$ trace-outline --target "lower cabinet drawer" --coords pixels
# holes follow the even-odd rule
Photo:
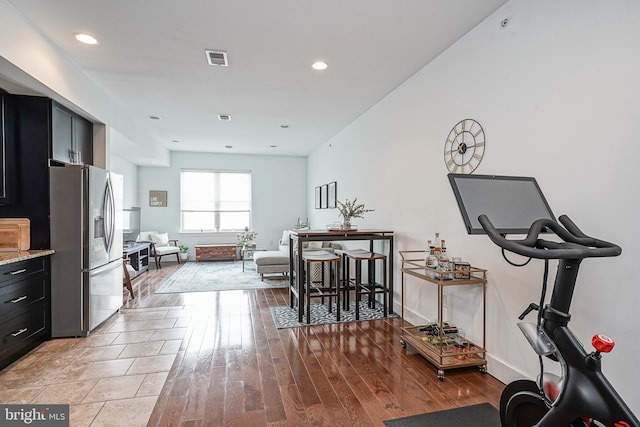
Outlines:
[[[38,257],[40,258],[35,258],[4,265],[0,265],[0,283],[7,281],[19,280],[24,277],[45,271],[47,267],[45,257]]]
[[[39,275],[34,277],[7,285],[0,288],[0,317],[13,313],[17,313],[36,302],[44,300],[46,296],[46,288],[47,278],[43,275]]]
[[[34,309],[7,320],[0,320],[0,366],[2,360],[12,355],[21,344],[42,333],[46,332],[49,315],[45,305],[38,305]]]

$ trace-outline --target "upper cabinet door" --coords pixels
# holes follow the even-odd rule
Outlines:
[[[52,159],[66,163],[75,163],[73,160],[73,114],[69,111],[60,106],[54,102],[52,106]]]
[[[80,163],[89,165],[93,165],[93,124],[87,120],[79,116],[74,116],[74,136],[72,148],[74,152],[76,160],[76,163]]]
[[[0,205],[7,205],[12,203],[15,190],[17,176],[14,168],[15,164],[15,143],[13,105],[12,107],[11,97],[7,94],[0,92]]]
[[[92,123],[63,107],[55,102],[52,102],[52,159],[60,162],[76,164],[92,164],[93,157],[92,153],[93,143],[93,134]]]

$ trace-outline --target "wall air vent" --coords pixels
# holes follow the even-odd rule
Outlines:
[[[206,49],[205,51],[207,60],[209,65],[228,67],[227,55],[227,51],[213,50]]]
[[[222,121],[230,121],[231,119],[231,115],[229,114],[218,114],[218,119]]]

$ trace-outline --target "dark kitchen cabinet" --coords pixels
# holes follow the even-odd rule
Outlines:
[[[12,100],[11,97],[0,89],[0,205],[6,205],[12,203],[15,192],[15,143],[14,120]]]
[[[51,113],[52,117],[51,121],[52,127],[52,149],[51,158],[62,162],[71,163],[72,154],[73,128],[73,117],[72,113],[57,104],[53,103]]]
[[[46,255],[12,263],[0,265],[0,369],[5,367],[44,341],[50,338],[50,255]]]
[[[92,146],[93,132],[91,122],[83,118],[57,103],[52,101],[51,112],[52,135],[51,148],[51,159],[64,163],[81,164],[92,164]]]
[[[76,155],[76,161],[84,160],[85,163],[91,164],[92,156],[92,124],[46,97],[19,95],[10,95],[13,106],[15,141],[15,174],[16,189],[13,204],[0,206],[0,217],[15,218],[29,218],[31,223],[31,249],[50,249],[49,192],[49,163],[71,163],[68,150],[80,152],[82,155]],[[65,150],[66,158],[55,159],[55,153],[62,141],[70,141]]]
[[[0,217],[11,218],[28,218],[30,222],[31,239],[30,244],[31,249],[50,249],[49,220],[49,166],[51,131],[51,102],[48,98],[18,95],[12,95],[14,111],[16,160],[15,165],[15,193],[14,202],[8,205],[0,206]]]

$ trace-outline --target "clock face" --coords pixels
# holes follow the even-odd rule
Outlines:
[[[452,129],[447,138],[444,148],[444,160],[449,171],[453,173],[472,173],[479,165],[483,157],[485,148],[485,136],[482,126],[476,121],[472,119],[466,119],[457,123]]]

